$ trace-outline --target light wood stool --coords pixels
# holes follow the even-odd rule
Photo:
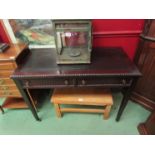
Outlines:
[[[113,101],[112,96],[109,90],[106,90],[102,88],[62,88],[60,89],[55,89],[52,96],[51,101],[54,105],[57,117],[61,117],[63,112],[80,112],[85,113],[83,112],[94,113],[101,113],[104,115],[104,119],[107,119],[109,116],[110,111],[112,104],[113,106]],[[69,105],[86,105],[93,106],[93,108],[62,108],[61,109],[60,104]],[[103,109],[95,108],[95,106],[96,106],[101,106],[102,108]]]

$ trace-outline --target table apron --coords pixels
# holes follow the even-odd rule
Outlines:
[[[132,77],[55,77],[53,78],[37,78],[21,79],[20,82],[22,87],[25,88],[33,89],[36,88],[36,89],[43,88],[53,88],[70,87],[88,87],[95,86],[100,87],[98,86],[107,87],[130,87],[132,82],[134,78]]]

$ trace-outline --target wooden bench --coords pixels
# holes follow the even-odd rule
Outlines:
[[[104,117],[104,119],[107,119],[109,116],[110,111],[112,104],[113,106],[113,101],[111,93],[109,90],[106,90],[102,88],[62,88],[60,89],[55,89],[52,96],[51,101],[54,105],[57,117],[61,117],[63,112],[79,112],[86,113],[84,112],[93,113],[102,113]],[[59,105],[61,104],[68,105],[80,105],[91,106],[94,108],[76,108],[63,108]],[[96,106],[98,106],[101,108],[96,108]]]

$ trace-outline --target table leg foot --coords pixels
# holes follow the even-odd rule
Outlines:
[[[118,122],[119,121],[122,114],[124,110],[127,105],[127,103],[130,98],[131,93],[133,89],[134,88],[137,81],[137,78],[133,80],[131,85],[127,90],[126,88],[126,92],[124,94],[121,104],[119,108],[119,110],[117,114],[116,121]]]
[[[42,121],[39,117],[39,119],[36,120],[40,122]]]
[[[0,105],[0,109],[2,112],[2,114],[4,114],[4,110]]]

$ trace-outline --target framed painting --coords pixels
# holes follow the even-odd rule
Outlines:
[[[51,19],[5,19],[0,21],[4,24],[3,25],[7,31],[7,33],[12,43],[19,43],[21,42],[28,43],[30,48],[53,48],[55,47],[54,36],[53,30],[52,21]]]

